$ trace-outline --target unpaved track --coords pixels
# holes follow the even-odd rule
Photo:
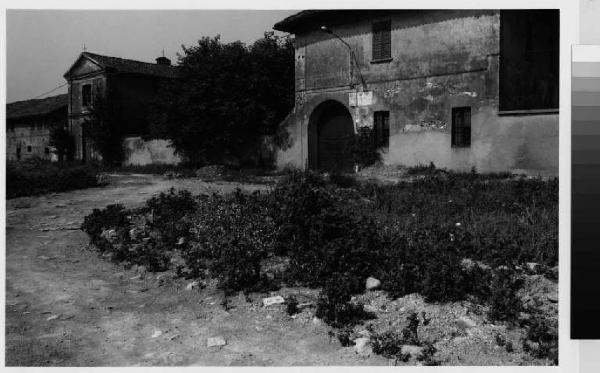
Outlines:
[[[186,292],[184,280],[178,280],[159,286],[156,276],[151,274],[140,280],[132,270],[127,270],[100,257],[88,247],[88,236],[78,229],[83,219],[94,208],[101,208],[112,203],[121,203],[129,207],[140,205],[151,196],[172,187],[188,189],[194,193],[218,191],[225,192],[240,187],[246,190],[267,189],[264,185],[228,183],[208,183],[192,179],[167,180],[159,176],[141,175],[111,175],[111,186],[35,197],[7,200],[6,258],[6,366],[111,366],[184,365],[342,365],[368,364],[387,365],[387,360],[376,357],[360,358],[353,353],[351,348],[342,348],[337,340],[330,338],[324,325],[314,325],[309,316],[291,319],[281,307],[265,308],[260,307],[260,294],[254,295],[250,302],[240,296],[232,300],[232,309],[225,311],[220,305],[221,293],[211,288]],[[222,348],[206,347],[207,337],[224,336],[228,344]],[[153,338],[156,331],[163,333]]]

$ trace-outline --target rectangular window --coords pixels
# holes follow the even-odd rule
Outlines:
[[[389,111],[378,111],[374,113],[374,140],[377,147],[389,147]]]
[[[31,153],[32,151],[32,146],[28,145],[27,148],[27,153]]]
[[[559,10],[535,9],[537,10],[502,10],[500,14],[500,61],[499,84],[499,110],[506,113],[528,111],[543,111],[558,110],[559,104]]]
[[[86,84],[82,86],[82,106],[85,107],[91,107],[92,105],[92,85],[90,84]]]
[[[372,61],[387,60],[391,59],[391,23],[392,22],[388,21],[373,23],[372,28],[373,39],[372,40]]]
[[[458,107],[456,108],[452,108],[452,116],[451,139],[451,143],[452,147],[470,147],[471,143],[471,107]]]
[[[45,154],[46,155],[50,155],[50,149],[47,147],[46,146],[44,150]]]

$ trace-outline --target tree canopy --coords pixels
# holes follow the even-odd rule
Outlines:
[[[219,162],[226,156],[242,158],[244,153],[256,146],[262,136],[274,134],[279,124],[294,106],[294,50],[291,38],[278,36],[268,31],[263,37],[249,46],[240,42],[222,43],[219,36],[211,38],[204,37],[191,47],[182,46],[183,52],[178,55],[179,78],[167,86],[160,100],[154,107],[153,119],[150,128],[150,137],[170,139],[177,153],[192,162]]]

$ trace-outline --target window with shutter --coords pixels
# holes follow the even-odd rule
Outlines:
[[[373,35],[372,44],[372,58],[374,61],[390,59],[391,57],[391,23],[392,22],[388,21],[373,23],[372,31]]]
[[[458,107],[456,108],[452,108],[452,118],[451,139],[451,143],[452,147],[470,147],[471,143],[471,107]]]

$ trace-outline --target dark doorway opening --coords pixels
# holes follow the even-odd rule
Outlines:
[[[309,154],[309,168],[314,169],[332,172],[332,171],[351,172],[354,165],[350,149],[355,135],[353,121],[348,109],[342,104],[336,101],[330,100],[319,105],[313,112],[310,119],[308,136]]]

